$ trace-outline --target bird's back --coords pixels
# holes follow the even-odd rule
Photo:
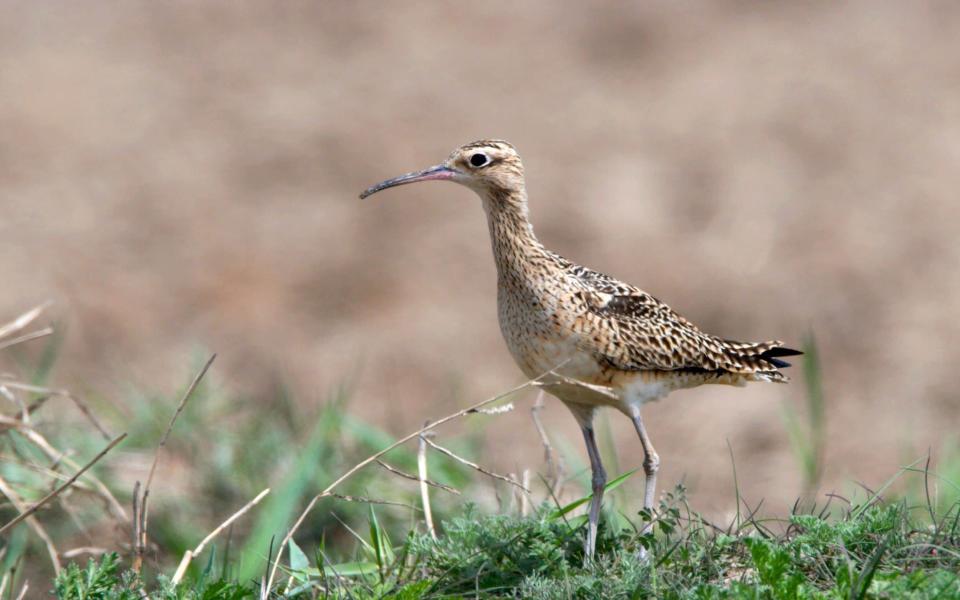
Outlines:
[[[512,277],[500,277],[498,299],[500,326],[510,352],[524,373],[532,378],[557,367],[560,374],[592,386],[602,386],[621,398],[629,396],[641,402],[657,399],[676,389],[710,383],[741,385],[749,381],[785,381],[786,377],[777,369],[789,365],[779,358],[799,354],[777,341],[746,343],[722,339],[704,332],[659,300],[635,287],[603,274],[572,263],[546,250],[541,256],[527,258],[529,264],[512,272]],[[617,404],[581,390],[567,390],[570,401],[598,404]],[[556,395],[565,400],[562,388]]]

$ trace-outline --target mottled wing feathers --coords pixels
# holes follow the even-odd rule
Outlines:
[[[601,333],[582,337],[582,344],[593,352],[600,361],[614,368],[627,371],[653,370],[660,371],[684,370],[752,374],[762,374],[770,380],[786,380],[776,369],[790,365],[779,358],[802,353],[785,347],[778,341],[748,343],[722,339],[704,332],[662,302],[643,291],[605,275],[579,266],[571,266],[567,272],[584,285],[579,297],[587,311],[581,318],[590,322],[586,330]]]

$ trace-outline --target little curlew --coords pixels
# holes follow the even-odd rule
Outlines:
[[[593,419],[598,408],[609,405],[631,418],[643,448],[645,480],[644,508],[653,511],[659,459],[640,416],[643,404],[661,399],[673,391],[708,384],[745,385],[748,381],[787,382],[780,369],[790,365],[781,358],[802,354],[776,341],[752,343],[727,340],[704,332],[662,302],[638,288],[569,261],[545,248],[535,235],[529,218],[523,166],[514,146],[502,140],[484,140],[467,144],[455,150],[444,163],[378,183],[360,194],[361,199],[393,186],[432,180],[447,180],[462,184],[478,194],[486,212],[498,277],[498,312],[500,328],[508,348],[521,370],[531,378],[550,372],[543,380],[543,387],[570,409],[582,430],[592,471],[592,492],[584,550],[588,559],[594,555],[602,496],[607,479],[595,438]]]

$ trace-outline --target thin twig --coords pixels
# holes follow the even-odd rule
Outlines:
[[[4,415],[0,415],[0,431],[3,431],[11,429],[19,429],[25,426],[22,419],[9,417]]]
[[[33,511],[26,507],[10,485],[0,476],[0,493],[2,493],[8,498],[15,509],[20,512],[20,516],[14,520],[18,522],[26,519],[28,525],[33,529],[35,533],[44,543],[54,569],[55,574],[59,574],[61,567],[59,559],[59,553],[50,536],[36,518],[31,515]],[[4,530],[16,523],[12,522],[2,529]]]
[[[20,411],[20,421],[25,424],[30,425],[30,412],[25,402],[20,397],[9,390],[6,386],[0,385],[0,395],[7,399],[10,402],[18,407]]]
[[[521,517],[527,517],[529,510],[529,493],[524,491],[529,489],[530,481],[530,473],[529,469],[523,469],[520,481],[519,489],[516,490],[517,500]]]
[[[0,462],[4,462],[17,465],[22,467],[44,475],[52,479],[63,481],[67,480],[69,476],[53,469],[36,464],[15,455],[0,454]],[[82,482],[76,482],[76,488],[80,489],[85,487]]]
[[[26,594],[29,588],[29,583],[30,582],[26,581],[25,582],[18,596],[17,595],[17,600],[23,600],[26,596]]]
[[[137,562],[136,552],[141,538],[140,529],[141,519],[140,521],[141,498],[140,489],[141,491],[141,483],[138,479],[134,485],[132,496],[132,531],[131,548],[135,554],[134,562]],[[134,565],[134,569],[139,569],[139,565]]]
[[[276,557],[273,561],[264,589],[271,590],[283,554],[284,548],[319,500],[329,495],[331,491],[358,471],[401,445],[417,437],[426,431],[434,429],[471,411],[493,403],[535,384],[539,379],[539,377],[528,381],[506,392],[487,399],[467,408],[446,416],[432,423],[426,428],[419,429],[398,440],[384,449],[374,454],[357,464],[330,484],[327,488],[312,498],[282,540]]]
[[[436,540],[437,536],[434,526],[429,496],[429,488],[426,483],[427,475],[427,455],[426,457],[427,443],[426,436],[422,434],[419,437],[417,460],[421,497],[426,527],[432,539]],[[429,427],[430,421],[425,421],[424,428]]]
[[[215,537],[258,503],[270,492],[270,488],[266,488],[239,510],[232,515],[204,538],[196,548],[186,551],[171,581],[175,585],[180,582],[193,557],[199,555],[207,544]]]
[[[553,379],[533,383],[534,386],[543,389],[547,389],[561,385],[565,385],[582,388],[607,397],[613,400],[619,400],[619,396],[610,387],[591,384],[571,378],[566,376],[551,372],[550,374]]]
[[[47,327],[42,329],[28,333],[18,337],[3,341],[0,345],[0,350],[22,343],[36,339],[48,336],[54,333],[53,328]]]
[[[139,534],[134,547],[134,560],[132,566],[133,571],[139,573],[142,566],[143,555],[147,545],[147,528],[148,504],[150,489],[158,463],[160,455],[167,442],[177,420],[197,387],[216,358],[217,354],[213,353],[194,378],[182,396],[160,441],[154,454],[154,458],[145,484],[140,502],[140,523],[134,522],[134,528]]]
[[[166,430],[161,439],[155,452],[154,458],[144,489],[145,496],[149,491],[158,462],[159,456],[167,441],[175,423],[196,388],[216,358],[216,354],[212,354],[205,364],[195,377],[183,395],[170,421]]]
[[[335,493],[330,493],[329,497],[351,502],[382,505],[394,506],[412,509],[419,512],[421,509],[413,505],[401,502],[379,499],[346,495]]]
[[[471,411],[467,414],[482,414],[494,416],[510,412],[514,410],[514,404],[511,402],[496,407],[486,408],[482,408]]]
[[[79,397],[67,391],[64,396],[74,403],[75,405],[87,419],[98,431],[105,440],[111,439],[111,435],[101,423],[95,415],[87,403]]]
[[[499,489],[494,485],[494,495],[497,502],[498,513],[504,514],[509,511],[509,501],[513,499],[512,493],[516,491],[514,487],[509,489],[511,493],[506,495],[506,497],[502,496]],[[510,474],[511,478],[514,475]]]
[[[939,529],[939,523],[935,516],[935,512],[931,498],[929,481],[930,465],[932,458],[932,452],[930,448],[928,448],[928,453],[923,472],[924,476],[923,478],[925,498],[926,498],[926,505],[931,521],[932,526],[935,528],[935,537]]]
[[[62,553],[62,557],[68,559],[87,554],[88,555],[99,556],[107,553],[109,550],[101,547],[87,546],[73,548]]]
[[[7,337],[23,329],[36,319],[46,308],[52,304],[52,301],[47,301],[22,314],[15,319],[0,327],[0,339]]]
[[[80,469],[80,465],[60,451],[53,447],[44,437],[31,427],[24,424],[18,420],[12,420],[8,423],[0,416],[0,423],[9,424],[18,429],[22,435],[46,454],[48,458],[56,464],[61,461],[74,470]],[[106,485],[90,472],[85,476],[93,485],[96,492],[113,511],[118,519],[125,522],[128,518],[122,506]]]
[[[32,403],[28,405],[27,413],[32,414],[46,403],[51,397],[50,395],[44,395],[35,399]]]
[[[69,391],[64,389],[56,389],[9,380],[5,380],[2,384],[6,387],[23,391],[51,396],[65,397],[74,403],[82,413],[107,440],[111,439],[110,435],[95,416],[87,404]]]
[[[137,532],[138,536],[135,544],[133,548],[134,552],[134,559],[132,567],[135,572],[139,573],[142,566],[143,560],[147,545],[147,534],[146,530],[149,505],[148,506],[149,493],[148,489],[144,491],[140,499],[140,508],[134,528]]]
[[[77,480],[80,476],[97,462],[128,435],[123,433],[111,442],[92,459],[65,482],[60,486],[45,496],[39,501],[0,528],[0,534],[6,531],[32,514],[62,492]]]
[[[525,492],[531,491],[525,487],[515,479],[490,471],[467,459],[461,457],[444,447],[439,445],[432,441],[424,437],[425,443],[445,455],[479,472],[495,479],[498,479],[517,487]]]
[[[560,496],[560,484],[562,476],[563,467],[555,453],[552,445],[540,418],[540,413],[544,407],[545,392],[540,390],[534,405],[531,409],[531,415],[543,446],[544,450],[544,456],[547,467],[546,481],[552,495]]]
[[[392,466],[381,460],[376,460],[375,462],[387,470],[397,475],[410,480],[419,482],[422,481],[430,486],[435,487],[456,495],[461,495],[460,491],[448,485],[427,479],[423,480],[419,477],[405,472]]]
[[[13,380],[13,376],[9,374],[3,374],[0,378],[4,380],[3,385],[10,388],[24,391],[45,394],[64,395],[68,392],[65,390],[58,390],[36,385],[23,383]]]

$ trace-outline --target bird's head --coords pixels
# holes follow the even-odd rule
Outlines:
[[[442,180],[454,181],[472,189],[482,196],[508,194],[524,191],[523,167],[519,156],[512,145],[502,140],[482,140],[459,147],[442,163],[429,168],[386,180],[370,187],[361,194],[359,198],[365,198],[377,192],[395,186],[423,181]]]

